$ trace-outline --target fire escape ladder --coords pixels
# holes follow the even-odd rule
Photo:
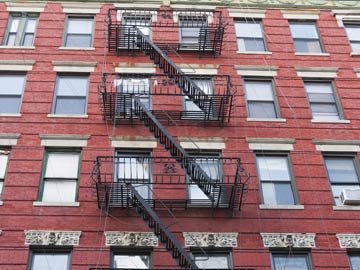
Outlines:
[[[193,269],[199,269],[196,265],[192,258],[188,255],[186,251],[176,239],[174,236],[162,222],[155,212],[137,191],[135,187],[131,184],[127,184],[126,187],[131,190],[131,194],[129,198],[130,202],[141,217],[148,225],[153,231],[155,235],[159,238],[160,242],[164,244],[165,248],[169,251],[174,259],[176,259],[181,268],[190,270]]]
[[[214,118],[221,118],[221,112],[217,112],[214,109],[214,105],[215,103],[212,97],[208,95],[187,75],[173,62],[167,56],[150,38],[145,35],[137,28],[136,29],[137,37],[136,41],[139,48],[157,65],[171,78],[172,78],[182,91],[186,95],[203,111],[205,115],[205,119]]]

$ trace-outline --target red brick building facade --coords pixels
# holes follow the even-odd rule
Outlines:
[[[355,1],[323,1],[315,6],[310,0],[291,5],[280,1],[202,2],[195,5],[182,1],[136,1],[132,3],[52,1],[0,2],[0,166],[0,270],[145,268],[162,269],[229,268],[266,270],[271,269],[360,269],[359,188],[360,108],[360,5]]]

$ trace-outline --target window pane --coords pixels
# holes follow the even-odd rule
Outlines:
[[[11,22],[11,26],[10,27],[9,32],[15,33],[19,30],[18,29],[20,23],[20,19],[19,17],[15,18],[13,17]]]
[[[262,183],[262,192],[264,203],[264,204],[275,205],[294,205],[295,203],[293,194],[291,186],[291,184],[273,183]]]
[[[251,38],[252,37],[256,38],[261,38],[263,37],[262,32],[262,28],[260,23],[258,22],[248,21],[250,22],[236,22],[235,24],[236,36],[239,37],[247,37]]]
[[[28,19],[26,23],[25,32],[29,33],[33,33],[35,32],[37,19]]]
[[[150,265],[150,257],[147,255],[114,255],[114,263],[113,267],[123,269],[149,269]]]
[[[331,182],[346,183],[352,182],[357,183],[359,182],[358,176],[355,169],[354,160],[353,158],[334,158],[329,157],[325,158],[325,163],[329,178]]]
[[[22,95],[25,82],[25,75],[0,75],[0,95]]]
[[[345,25],[345,27],[349,40],[354,41],[360,41],[360,25]]]
[[[313,116],[313,119],[316,119],[321,120],[319,119],[328,120],[339,120],[340,118],[337,108],[335,104],[311,104],[311,108]]]
[[[45,180],[44,183],[42,201],[45,202],[73,202],[75,201],[76,193],[76,189],[77,181],[69,180]]]
[[[34,254],[33,257],[32,265],[31,270],[68,270],[69,268],[69,255],[67,254],[46,254],[43,253],[39,254]]]
[[[300,23],[302,24],[294,23],[290,23],[290,27],[291,33],[294,38],[310,38],[317,39],[318,37],[318,35],[315,24],[313,23]]]
[[[360,270],[360,255],[350,255],[349,257],[351,265],[351,270]]]
[[[273,103],[259,102],[250,102],[248,103],[249,117],[254,118],[275,118],[277,117],[274,104]]]
[[[128,79],[119,79],[115,80],[115,84],[117,88],[118,92],[123,93],[148,94],[150,91],[150,80],[147,78],[142,78],[136,79],[130,78]]]
[[[68,26],[67,33],[70,34],[92,34],[93,26],[93,19],[77,18],[69,18],[68,22]]]
[[[69,98],[57,97],[54,112],[56,114],[85,114],[86,103],[86,99],[84,98]]]
[[[2,180],[0,180],[0,199],[1,199],[3,187],[4,181]]]
[[[260,177],[261,180],[288,181],[290,181],[290,177],[287,159],[286,157],[278,157],[272,156],[274,157],[268,156],[267,157],[261,156],[257,156],[256,159]]]
[[[331,83],[321,83],[309,82],[305,82],[305,89],[307,93],[322,94],[333,94],[333,91]]]
[[[75,77],[70,76],[66,77],[59,77],[57,83],[57,95],[66,96],[86,96],[87,92],[88,84],[88,77]]]
[[[246,95],[247,100],[256,100],[269,101],[273,101],[274,99],[272,87],[272,83],[268,81],[261,82],[261,81],[254,82],[250,81],[246,81],[245,83],[245,87]]]
[[[317,40],[313,41],[295,40],[294,43],[296,52],[309,53],[321,53],[322,51],[322,49],[319,41]]]
[[[14,46],[15,44],[16,34],[9,34],[8,37],[7,43],[6,45],[10,46]]]
[[[195,262],[198,267],[204,269],[229,269],[228,255],[216,255],[202,256],[196,255],[195,258]]]
[[[327,94],[313,93],[309,93],[308,95],[310,102],[314,102],[329,103],[335,103],[335,99],[333,94],[331,93]]]
[[[117,161],[119,162],[118,169],[118,179],[123,179],[144,180],[148,180],[150,177],[150,165],[149,160],[148,158],[136,157],[122,157]]]
[[[275,270],[308,270],[308,262],[307,257],[306,255],[302,256],[290,256],[292,255],[285,256],[281,256],[277,255],[273,257]]]
[[[360,53],[360,43],[351,43],[352,51],[358,53]]]
[[[78,176],[79,154],[75,153],[74,154],[68,153],[50,153],[48,155],[46,169],[45,177],[48,178],[77,178]]]
[[[91,45],[91,40],[92,36],[90,35],[80,35],[72,34],[67,36],[66,42],[65,46],[70,47],[90,47]]]
[[[0,179],[4,179],[7,166],[8,158],[9,156],[4,154],[0,154]],[[0,189],[1,191],[1,187]]]
[[[32,46],[33,44],[34,34],[25,34],[24,37],[23,44],[21,45],[26,46]]]
[[[198,185],[194,184],[195,185],[189,185],[189,196],[191,200],[208,200],[209,204],[210,202],[210,200],[208,196],[200,189]]]
[[[265,51],[265,44],[263,39],[245,39],[245,47],[246,51]],[[240,51],[240,48],[239,49]]]
[[[0,96],[0,113],[19,113],[20,109],[21,97],[10,97]]]

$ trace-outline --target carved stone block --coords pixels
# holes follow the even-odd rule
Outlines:
[[[185,239],[185,246],[190,247],[198,247],[196,246],[205,247],[237,247],[237,241],[238,233],[222,233],[202,232],[184,232],[183,235]]]
[[[109,246],[140,246],[147,247],[158,246],[158,239],[153,232],[113,232],[107,231],[109,232],[105,232],[106,240],[106,245]]]
[[[297,233],[261,233],[262,238],[264,247],[275,248],[315,248],[315,234],[309,233],[305,234]]]
[[[30,231],[25,231],[25,244],[30,245],[45,245],[66,246],[70,246],[79,245],[79,241],[81,233],[80,231],[42,231],[28,230]]]
[[[341,248],[360,248],[360,234],[338,234],[336,235],[339,241],[339,244]]]

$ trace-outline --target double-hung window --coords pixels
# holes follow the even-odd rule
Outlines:
[[[64,39],[64,47],[76,47],[85,48],[92,47],[93,38],[94,24],[94,16],[84,17],[78,17],[68,16],[67,19],[65,32]]]
[[[69,251],[57,251],[37,250],[31,252],[30,262],[30,266],[29,269],[32,270],[50,270],[48,269],[57,270],[70,270],[71,268],[71,252]]]
[[[112,267],[118,269],[150,269],[151,267],[151,260],[150,253],[148,252],[135,252],[135,251],[131,253],[130,252],[126,253],[121,252],[113,252],[112,261]]]
[[[123,26],[124,26],[123,30],[122,35],[121,47],[132,47],[132,46],[136,47],[137,33],[136,28],[140,30],[142,34],[150,38],[150,33],[151,17],[152,16],[148,15],[130,14],[132,13],[129,14],[125,14],[122,19]]]
[[[87,97],[89,81],[89,77],[86,75],[58,75],[56,83],[54,100],[53,105],[52,114],[85,114],[86,112]]]
[[[35,35],[37,23],[37,14],[20,13],[18,14],[12,14],[10,15],[6,33],[3,41],[3,45],[10,46],[33,46]]]
[[[180,38],[180,47],[183,48],[194,48],[194,44],[198,49],[201,34],[206,34],[202,32],[207,26],[207,16],[179,16]]]
[[[251,118],[279,118],[279,112],[274,91],[274,86],[272,80],[259,80],[246,79],[244,82],[246,99],[247,103],[248,115]]]
[[[352,52],[356,53],[360,53],[360,24],[348,23],[347,22],[344,26],[352,49]]]
[[[151,82],[150,78],[140,77],[126,77],[115,80],[115,84],[117,88],[118,97],[116,100],[116,115],[126,115],[131,114],[135,108],[135,104],[134,97],[138,97],[140,101],[147,109],[151,109],[151,101],[150,97],[151,89]]]
[[[23,74],[0,74],[0,113],[19,113],[23,94],[25,85],[26,76]]]
[[[334,92],[333,86],[331,82],[304,81],[305,88],[310,106],[312,112],[312,116],[314,120],[338,120],[343,118],[341,112],[339,108],[340,106]]]
[[[292,252],[291,254],[279,253],[273,253],[272,256],[272,265],[273,265],[272,269],[275,270],[310,270],[312,269],[310,256],[308,253],[297,253]]]
[[[57,203],[75,202],[77,198],[77,191],[79,172],[80,156],[80,152],[72,152],[50,151],[46,153],[44,163],[43,181],[42,184],[41,201],[46,202],[59,202]]]
[[[323,51],[318,32],[315,22],[290,22],[290,28],[292,36],[294,41],[295,51],[299,53],[322,53]]]
[[[271,155],[257,154],[256,157],[258,176],[260,182],[260,186],[262,194],[263,203],[269,205],[294,205],[296,201],[295,196],[293,180],[292,173],[290,167],[290,161],[288,155]]]
[[[235,30],[236,34],[238,51],[243,52],[262,52],[266,51],[266,45],[261,22],[250,19],[248,20],[235,21]]]
[[[206,254],[200,253],[194,253],[193,255],[195,263],[200,269],[232,269],[231,253],[230,252],[226,253],[221,252],[217,253],[214,251],[210,252],[206,252]]]
[[[0,200],[1,200],[4,183],[7,167],[10,151],[5,149],[0,149]]]
[[[359,253],[351,253],[349,254],[349,258],[351,269],[352,270],[360,270],[360,257]]]
[[[340,200],[340,196],[341,192],[345,189],[360,189],[360,179],[359,175],[358,162],[355,156],[343,156],[325,155],[324,157],[325,165],[330,183],[334,199],[336,205],[342,205]]]

